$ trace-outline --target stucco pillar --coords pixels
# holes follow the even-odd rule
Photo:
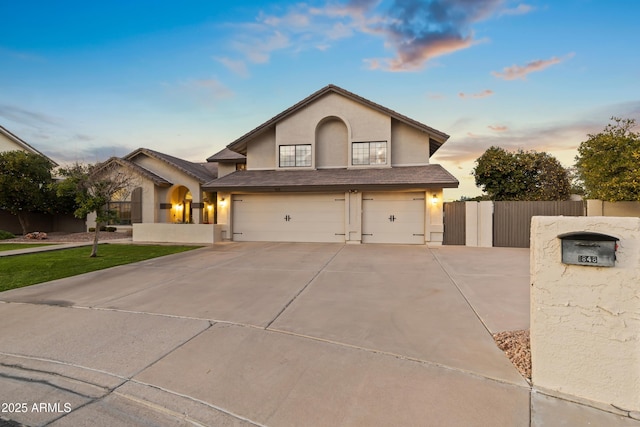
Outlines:
[[[603,210],[604,210],[603,202],[602,200],[594,199],[588,199],[587,202],[587,216],[603,216],[604,214]]]
[[[232,229],[231,210],[233,209],[232,205],[231,194],[227,193],[219,192],[217,195],[217,219],[221,234],[222,240],[231,240],[232,236],[231,229]]]
[[[436,189],[430,189],[425,192],[425,243],[426,243],[432,246],[438,246],[442,245],[444,234],[444,223],[443,200],[443,192],[441,188]]]
[[[345,193],[345,241],[350,244],[360,244],[362,240],[362,192],[356,191],[350,191]]]
[[[600,217],[533,217],[531,228],[531,328],[532,380],[534,387],[551,394],[575,396],[613,410],[613,406],[640,413],[640,267],[640,218]],[[591,232],[604,234],[618,239],[615,266],[609,267],[563,264],[560,235],[574,232]],[[587,244],[571,246],[574,251],[596,250],[591,241]]]

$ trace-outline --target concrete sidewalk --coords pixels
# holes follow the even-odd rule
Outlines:
[[[26,403],[25,410],[0,415],[28,425],[74,426],[79,425],[267,425],[271,426],[380,425],[507,426],[578,425],[639,426],[638,421],[534,392],[493,342],[491,332],[528,327],[528,250],[517,249],[445,247],[432,249],[422,246],[259,243],[227,243],[2,293],[0,297],[0,403]]]

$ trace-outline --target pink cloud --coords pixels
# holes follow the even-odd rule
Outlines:
[[[561,63],[564,60],[573,56],[573,53],[564,58],[553,57],[545,60],[541,59],[529,62],[523,66],[517,65],[513,65],[510,67],[503,68],[502,72],[492,72],[491,74],[496,77],[505,80],[515,80],[517,79],[526,80],[526,77],[529,73],[541,71],[553,65]]]
[[[457,95],[461,98],[469,98],[474,99],[485,98],[493,95],[495,93],[491,90],[488,89],[481,92],[473,94],[466,94],[462,92],[461,92]]]
[[[495,132],[504,132],[508,130],[508,128],[507,126],[497,125],[491,125],[487,127]]]

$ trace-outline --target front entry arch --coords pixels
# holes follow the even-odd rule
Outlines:
[[[178,223],[194,223],[192,206],[193,200],[191,192],[186,186],[178,186],[173,190],[171,198],[172,210],[171,214],[172,214],[171,222]]]

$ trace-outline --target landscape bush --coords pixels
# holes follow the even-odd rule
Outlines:
[[[9,232],[2,230],[0,230],[0,240],[10,239],[15,237],[15,235]]]

